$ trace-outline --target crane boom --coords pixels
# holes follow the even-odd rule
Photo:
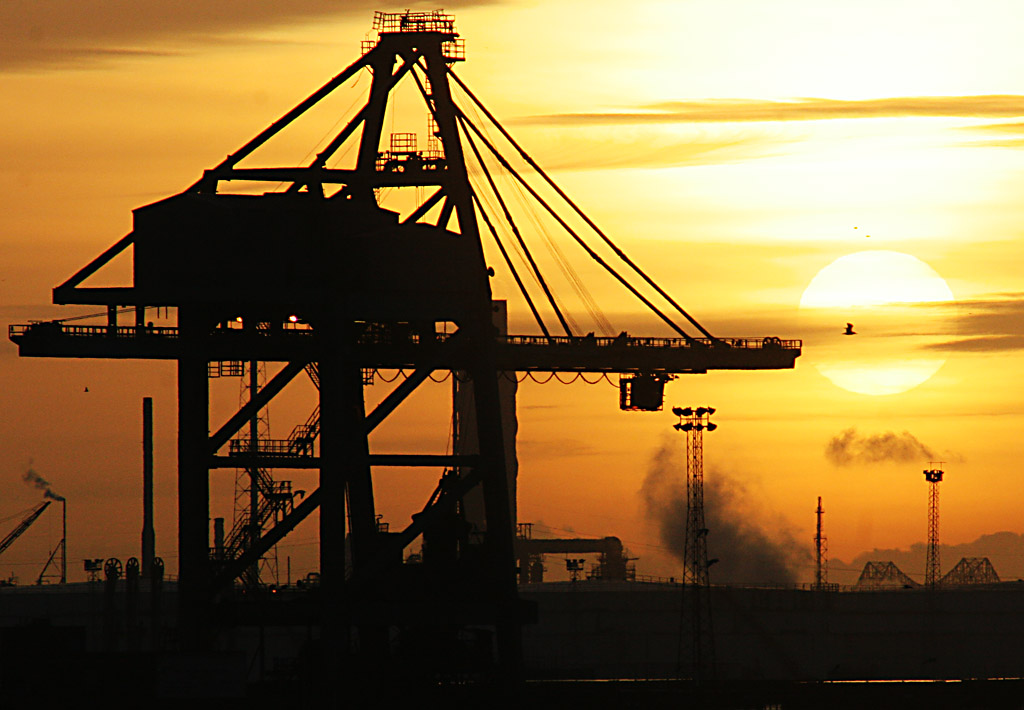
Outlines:
[[[21,534],[25,532],[46,509],[50,505],[52,501],[47,500],[37,506],[0,542],[0,554],[2,554]]]

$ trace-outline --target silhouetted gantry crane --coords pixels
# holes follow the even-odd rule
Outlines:
[[[724,369],[792,368],[801,342],[776,338],[716,338],[706,331],[614,244],[532,160],[451,69],[465,54],[451,15],[438,12],[375,13],[376,40],[367,41],[359,59],[179,194],[134,210],[134,230],[53,291],[55,303],[106,305],[106,324],[89,326],[60,320],[12,326],[10,336],[24,356],[171,359],[178,366],[179,583],[182,617],[198,645],[215,597],[314,510],[319,508],[323,637],[329,658],[341,658],[355,646],[368,655],[387,656],[390,628],[493,628],[499,668],[514,675],[519,662],[522,613],[515,582],[514,532],[499,399],[499,374],[504,371],[620,373],[623,409],[660,410],[663,383],[675,374]],[[570,236],[588,257],[679,336],[670,338],[580,334],[551,289],[488,163]],[[238,556],[221,562],[209,555],[209,477],[211,469],[238,466],[319,469],[319,487]],[[433,371],[459,371],[471,378],[478,452],[449,454],[371,453],[368,437]],[[242,161],[365,69],[372,75],[367,101],[308,164],[296,167],[243,167]],[[438,488],[405,530],[388,533],[377,524],[372,470],[379,465],[446,467]],[[286,385],[306,370],[319,390],[319,409],[297,436],[236,447],[228,444]],[[278,362],[284,364],[233,416],[210,431],[208,368],[213,362]],[[491,269],[485,259],[481,221],[540,328],[538,335],[496,335],[492,317]],[[399,83],[410,76],[427,110],[427,149],[418,151],[414,134],[399,133],[382,149],[385,116]],[[131,246],[135,277],[128,288],[87,287],[83,282]],[[411,372],[369,413],[364,406],[364,370],[403,369]],[[481,536],[468,537],[455,519],[463,497],[481,488],[487,522]],[[403,550],[422,534],[433,552],[415,576],[402,564]],[[381,208],[382,193],[409,187],[417,200],[404,212]],[[176,326],[147,323],[147,309],[176,308]],[[269,185],[280,189],[258,194],[239,194],[239,187]],[[495,133],[515,154],[515,161],[502,156]],[[542,313],[557,320],[562,333],[551,332]],[[570,216],[563,216],[544,195],[554,195]],[[134,312],[134,324],[117,322],[124,310]],[[691,335],[675,321],[678,316],[699,334]]]

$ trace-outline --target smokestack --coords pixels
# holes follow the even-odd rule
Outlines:
[[[67,531],[66,500],[62,498],[62,517],[61,566],[61,571],[60,584],[67,584]]]
[[[142,540],[142,575],[149,578],[155,554],[155,535],[153,519],[153,420],[152,397],[144,397],[143,402],[143,517]]]
[[[218,560],[224,560],[224,517],[218,517],[214,519],[214,542],[215,558]],[[290,573],[290,557],[289,559],[289,575]]]

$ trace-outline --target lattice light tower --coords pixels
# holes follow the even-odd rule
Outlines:
[[[703,430],[714,431],[718,426],[710,421],[710,417],[716,410],[710,407],[674,407],[671,412],[680,418],[673,428],[686,434],[687,490],[687,519],[684,555],[684,583],[702,586],[708,586],[707,529],[705,525],[703,488]]]
[[[924,470],[923,473],[929,486],[928,539],[925,580],[926,586],[933,588],[938,585],[940,578],[939,527],[939,484],[943,479],[944,471],[933,463],[933,468]]]
[[[826,588],[828,583],[827,558],[827,538],[823,533],[823,519],[824,511],[822,507],[822,500],[820,496],[818,498],[816,532],[814,540],[815,544],[816,558],[815,589],[822,590]]]
[[[680,418],[673,428],[686,434],[687,490],[687,521],[685,533],[683,583],[683,612],[681,626],[688,611],[690,616],[691,664],[693,680],[699,683],[714,678],[714,648],[710,601],[709,566],[718,560],[708,560],[707,545],[708,530],[705,525],[703,485],[703,431],[715,431],[718,426],[709,420],[716,410],[711,407],[674,407],[671,412]],[[682,667],[682,644],[680,644],[680,670]],[[680,641],[684,636],[681,628]]]

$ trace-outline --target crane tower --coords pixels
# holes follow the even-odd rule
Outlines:
[[[134,210],[134,229],[53,291],[54,303],[105,306],[105,323],[69,325],[64,319],[10,326],[21,356],[164,359],[177,363],[178,435],[179,595],[183,646],[209,647],[210,621],[237,579],[314,511],[319,511],[321,635],[325,658],[332,664],[357,654],[376,669],[396,662],[395,642],[414,648],[450,648],[469,637],[494,639],[494,666],[514,676],[521,659],[520,626],[530,613],[518,598],[515,576],[514,532],[499,389],[500,372],[619,374],[623,383],[622,409],[660,410],[663,383],[677,373],[792,368],[802,345],[797,339],[714,337],[620,250],[514,140],[453,70],[466,56],[452,16],[442,12],[375,13],[376,39],[366,41],[357,60],[179,194]],[[584,254],[679,337],[593,336],[574,329],[528,248],[528,230],[519,227],[488,166],[495,167],[558,224]],[[210,559],[210,475],[215,469],[318,470],[320,487],[260,526],[250,518],[251,535],[236,557]],[[456,371],[472,379],[474,447],[452,453],[371,450],[370,438],[430,375]],[[258,150],[358,76],[368,77],[367,100],[307,163],[257,165]],[[402,530],[380,527],[373,491],[393,479],[375,480],[373,470],[384,466],[443,472],[433,494]],[[304,371],[316,387],[317,406],[287,441],[245,434],[271,400]],[[215,364],[273,363],[266,382],[255,381],[247,399],[225,422],[211,422],[209,376]],[[494,266],[517,285],[540,334],[496,334],[492,316]],[[400,83],[418,92],[428,149],[419,151],[410,133],[383,134]],[[124,287],[88,286],[84,282],[129,248],[133,253],[133,283]],[[407,374],[368,412],[364,392],[378,369]],[[482,527],[467,535],[462,502],[470,492],[482,499]],[[405,549],[421,537],[431,550],[419,570],[403,562]],[[409,196],[401,209],[387,209],[380,203],[396,190]],[[175,314],[171,323],[146,322],[158,308]],[[494,242],[485,255],[482,233]]]
[[[935,588],[939,583],[941,578],[939,540],[939,484],[943,479],[944,471],[933,464],[933,468],[922,471],[929,485],[928,510],[928,538],[925,577],[925,583],[928,588]]]

